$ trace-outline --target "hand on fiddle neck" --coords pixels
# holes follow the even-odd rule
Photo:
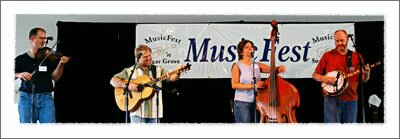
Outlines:
[[[62,64],[63,64],[67,63],[70,59],[70,57],[64,56],[62,56],[59,63]]]
[[[61,77],[62,76],[65,63],[67,63],[69,61],[70,57],[64,56],[63,55],[60,59],[60,61],[55,70],[53,71],[52,76],[52,77],[54,81],[58,81]]]

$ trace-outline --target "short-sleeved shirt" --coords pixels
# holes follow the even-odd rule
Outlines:
[[[144,100],[141,105],[137,110],[130,113],[131,116],[135,115],[144,118],[156,118],[157,116],[157,103],[156,105],[157,99],[155,94],[151,99]],[[132,80],[134,80],[138,77],[142,75],[146,75],[154,79],[161,76],[161,75],[165,75],[168,71],[162,67],[156,66],[156,76],[158,77],[153,77],[153,75],[149,69],[143,70],[142,71],[142,67],[138,66],[140,65],[139,63],[137,68],[136,66],[132,76]],[[129,77],[134,66],[133,66],[126,68],[122,71],[120,72],[113,76],[118,78],[127,80]],[[164,116],[163,115],[162,93],[160,89],[159,96],[159,101],[158,114],[158,118],[162,118]],[[162,85],[161,81],[156,84],[156,85],[160,87],[162,87]]]
[[[324,75],[329,72],[332,71],[338,70],[343,72],[346,74],[353,72],[359,69],[359,62],[358,53],[354,52],[352,54],[352,60],[351,58],[352,63],[352,67],[350,67],[350,72],[348,69],[346,61],[347,59],[347,54],[343,54],[339,53],[336,49],[334,49],[330,51],[325,53],[320,60],[320,61],[315,70],[315,74],[316,73],[323,75]],[[338,98],[341,100],[348,100],[346,101],[358,100],[358,96],[357,91],[358,82],[359,74],[353,76],[348,79],[348,87]]]
[[[42,60],[38,58],[33,58],[28,55],[28,53],[23,53],[25,54],[20,55],[15,58],[15,69],[14,67],[15,73],[17,73],[28,72],[32,74],[35,70],[36,69],[37,71],[32,76],[32,80],[30,81],[25,81],[21,78],[21,85],[19,89],[19,91],[28,92],[26,93],[31,93],[32,91],[30,87],[31,81],[35,86],[35,88],[34,93],[38,93],[51,92],[54,90],[51,75],[55,69],[58,63],[56,62],[52,62],[46,59],[39,68],[39,66],[38,66]]]

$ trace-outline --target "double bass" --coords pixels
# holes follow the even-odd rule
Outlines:
[[[270,76],[265,82],[267,87],[263,89],[260,89],[257,91],[256,102],[257,107],[256,108],[260,113],[260,123],[297,123],[297,121],[295,113],[296,109],[300,106],[300,102],[299,95],[297,88],[285,80],[276,73],[275,58],[275,45],[277,37],[278,28],[276,20],[272,20],[271,24],[272,28],[270,39],[271,47]]]

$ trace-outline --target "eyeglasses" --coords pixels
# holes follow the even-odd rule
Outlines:
[[[42,40],[47,39],[47,37],[37,37]]]

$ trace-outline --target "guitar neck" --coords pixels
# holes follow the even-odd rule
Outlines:
[[[146,84],[155,84],[157,82],[162,81],[168,78],[174,74],[182,72],[178,69],[173,71],[167,73],[167,74],[161,76]]]

